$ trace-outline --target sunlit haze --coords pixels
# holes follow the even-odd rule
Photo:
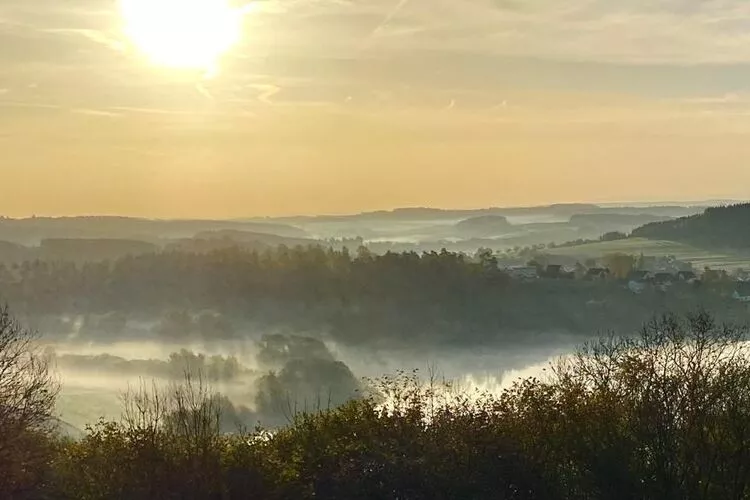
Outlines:
[[[343,213],[408,206],[472,207],[546,204],[557,202],[746,199],[750,193],[750,83],[750,5],[740,1],[702,2],[585,0],[513,2],[488,0],[394,1],[265,0],[252,3],[220,0],[0,0],[0,142],[3,182],[16,187],[3,195],[3,215],[119,214],[158,217],[228,217],[316,213]]]
[[[750,230],[750,0],[0,0],[0,489],[0,499],[340,499],[344,498],[750,500]]]
[[[155,63],[174,68],[199,69],[212,73],[216,72],[218,59],[238,41],[241,35],[241,22],[244,10],[232,7],[223,0],[120,0],[125,32],[139,50]]]

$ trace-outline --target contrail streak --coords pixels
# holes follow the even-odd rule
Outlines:
[[[383,29],[387,27],[390,23],[403,9],[409,2],[411,0],[399,0],[398,4],[390,11],[384,19],[375,29],[371,34],[371,37],[377,36]]]
[[[207,99],[212,101],[215,100],[214,97],[205,86],[201,83],[197,83],[195,86],[196,91]]]

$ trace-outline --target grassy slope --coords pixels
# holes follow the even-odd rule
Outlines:
[[[592,243],[564,248],[549,249],[548,252],[553,255],[580,256],[587,258],[598,258],[604,255],[617,252],[636,255],[642,253],[647,256],[662,256],[671,255],[680,260],[692,262],[697,269],[706,266],[716,269],[729,269],[741,267],[750,267],[750,254],[745,254],[730,252],[720,252],[705,250],[685,244],[669,241],[651,240],[640,238],[631,238],[624,240]]]

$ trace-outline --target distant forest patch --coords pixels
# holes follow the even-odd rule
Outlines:
[[[633,237],[682,242],[706,248],[727,249],[750,250],[750,203],[727,206],[707,208],[704,213],[669,221],[651,223],[636,229],[631,233]]]

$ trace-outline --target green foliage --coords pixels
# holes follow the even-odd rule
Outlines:
[[[506,289],[510,279],[495,266],[491,257],[477,262],[461,254],[441,252],[374,255],[362,248],[354,258],[346,249],[339,251],[317,247],[281,247],[261,253],[232,248],[201,254],[170,252],[122,258],[112,262],[87,263],[81,266],[63,262],[24,263],[15,270],[13,278],[3,289],[16,308],[30,316],[53,315],[106,315],[114,311],[160,319],[152,333],[165,339],[174,340],[200,336],[206,339],[232,339],[238,334],[224,316],[245,318],[252,311],[254,321],[282,323],[302,328],[320,328],[333,323],[336,330],[352,330],[351,322],[364,331],[351,333],[354,342],[372,333],[372,321],[379,317],[386,321],[398,322],[399,334],[411,330],[434,313],[437,305],[445,304],[444,314],[472,316],[467,308],[484,309]],[[108,334],[120,339],[122,326],[113,321],[112,328],[97,328],[98,341]],[[487,302],[469,304],[463,297],[488,296]],[[197,319],[185,311],[220,311],[215,314],[203,313]],[[406,308],[414,312],[407,317],[395,315]],[[91,334],[88,328],[80,334]]]
[[[256,405],[257,411],[268,418],[275,415],[290,418],[299,411],[307,412],[336,407],[356,397],[359,384],[349,368],[342,362],[322,359],[309,358],[289,360],[279,372],[271,372],[260,379],[257,384]]]
[[[497,255],[485,249],[473,257],[449,252],[372,254],[364,247],[353,253],[316,247],[280,248],[259,253],[233,248],[202,254],[169,252],[77,266],[59,262],[25,263],[14,270],[13,281],[4,285],[3,291],[18,309],[54,334],[77,333],[80,340],[95,338],[97,342],[157,336],[171,342],[233,340],[257,329],[326,332],[339,344],[359,346],[377,344],[381,347],[467,345],[520,346],[544,332],[550,342],[561,341],[561,333],[585,340],[591,333],[611,329],[633,331],[654,314],[670,310],[681,314],[703,304],[724,321],[745,320],[747,308],[718,293],[715,287],[635,295],[616,283],[537,280],[528,283],[513,280],[497,266]],[[535,252],[527,256],[543,269],[558,259]],[[616,267],[623,278],[636,263],[623,256]],[[43,323],[39,318],[73,318],[67,323]],[[607,305],[606,310],[592,311],[591,300]],[[143,325],[157,320],[152,328]]]
[[[611,231],[613,232],[608,232],[602,235],[598,240],[605,242],[612,241],[616,241],[625,239],[628,237],[625,233],[617,231]]]
[[[620,279],[626,279],[636,268],[637,260],[635,256],[619,253],[605,255],[603,258],[603,263],[610,271],[615,278]]]
[[[683,321],[669,316],[646,325],[639,337],[631,339],[611,339],[587,346],[573,358],[555,368],[551,382],[523,381],[501,397],[506,420],[516,426],[515,434],[526,439],[525,448],[546,465],[544,470],[562,498],[649,498],[672,499],[697,498],[749,498],[750,455],[744,451],[750,444],[750,364],[743,331],[716,325],[710,316],[702,313]]]
[[[448,384],[420,381],[413,373],[369,381],[366,396],[334,409],[296,414],[289,425],[270,434],[262,431],[224,435],[214,423],[214,399],[202,390],[179,394],[181,412],[166,412],[181,425],[152,418],[161,403],[149,397],[137,399],[141,417],[118,424],[101,422],[81,441],[64,444],[54,463],[55,479],[49,486],[55,498],[108,499],[175,498],[480,499],[750,499],[750,354],[744,330],[717,325],[709,314],[701,313],[680,320],[670,315],[648,323],[636,337],[606,339],[584,346],[575,354],[552,365],[545,378],[521,380],[499,395],[460,392]]]
[[[225,381],[233,380],[239,376],[242,371],[239,361],[234,357],[224,357],[219,355],[207,356],[203,354],[196,354],[191,351],[182,348],[179,352],[171,353],[168,360],[168,368],[170,375],[180,378],[186,373],[202,374],[208,380],[212,382]]]
[[[53,439],[43,424],[49,420],[46,392],[26,392],[16,399],[6,395],[0,414],[7,426],[0,429],[0,498],[93,500],[188,499],[449,499],[579,500],[608,499],[750,499],[750,347],[745,329],[721,325],[704,311],[684,317],[666,316],[650,321],[636,336],[603,338],[552,364],[544,377],[521,380],[499,394],[463,392],[451,384],[403,373],[366,383],[358,398],[340,405],[292,414],[288,425],[272,431],[239,429],[227,434],[227,417],[238,413],[226,397],[213,393],[203,380],[187,374],[184,382],[165,389],[141,387],[125,396],[122,421],[97,423],[78,441]],[[268,357],[285,368],[268,379],[284,387],[303,386],[315,375],[324,380],[346,381],[351,375],[326,356],[283,358],[277,347],[295,343],[294,338],[270,338]],[[0,361],[12,371],[14,359],[32,359],[24,331],[5,313],[6,344],[0,344]],[[14,380],[48,381],[46,370],[35,369]],[[7,370],[0,378],[0,388],[8,388]],[[315,361],[307,370],[297,364]]]

